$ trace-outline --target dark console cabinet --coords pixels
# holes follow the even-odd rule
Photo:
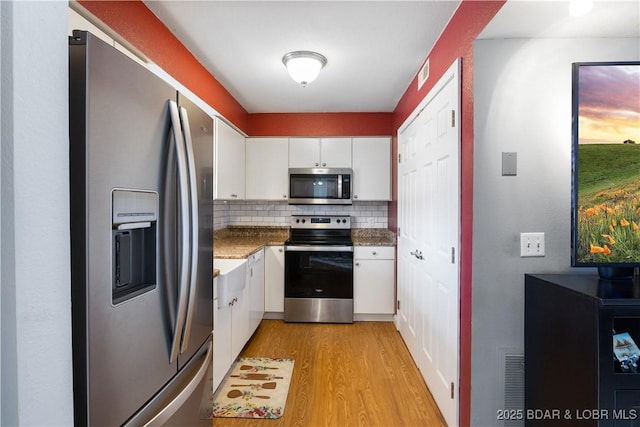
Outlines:
[[[525,275],[525,408],[523,415],[526,426],[561,426],[640,427],[640,367],[636,368],[629,364],[623,366],[615,357],[613,349],[614,334],[626,333],[640,347],[640,284],[635,281],[603,281],[596,275],[559,275]]]

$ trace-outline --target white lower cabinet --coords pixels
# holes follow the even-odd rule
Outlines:
[[[248,340],[249,320],[249,314],[246,304],[246,298],[248,291],[246,286],[241,295],[237,297],[230,303],[217,307],[217,315],[215,319],[214,348],[213,368],[214,390],[217,388],[232,364]]]
[[[355,246],[354,251],[354,314],[382,314],[387,315],[395,313],[395,248],[391,246]],[[284,246],[266,246],[265,251],[265,313],[284,313]]]
[[[354,314],[393,314],[395,310],[395,285],[394,281],[395,271],[395,248],[387,246],[380,247],[372,246],[356,246],[354,250]]]
[[[247,266],[247,287],[249,291],[248,304],[249,315],[247,340],[251,337],[261,322],[265,311],[265,266],[264,249],[261,250],[249,256]]]
[[[246,285],[241,296],[235,301],[231,307],[231,363],[236,358],[250,337],[249,330],[249,303],[248,299],[249,291]]]
[[[262,318],[264,303],[264,261],[261,250],[258,255],[254,254],[247,262],[246,270],[238,279],[244,281],[244,288],[236,294],[227,293],[225,302],[217,297],[223,296],[218,287],[226,283],[216,278],[214,282],[214,334],[213,383],[214,390],[218,387],[227,372],[253,333]]]
[[[232,309],[230,305],[219,307],[217,297],[214,301],[214,346],[213,369],[213,386],[214,390],[218,387],[232,363],[231,350],[231,313]],[[217,286],[217,281],[215,281],[215,286]]]
[[[284,312],[284,246],[267,246],[265,249],[265,312],[282,313]]]
[[[245,304],[248,293],[246,285],[246,269],[247,261],[243,259],[214,259],[214,268],[220,269],[220,274],[214,281],[214,350],[213,375],[214,385],[217,387],[246,341],[248,329],[248,310]]]

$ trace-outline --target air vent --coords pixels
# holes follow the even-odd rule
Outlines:
[[[500,375],[499,382],[502,393],[502,402],[499,409],[507,411],[512,410],[514,414],[518,411],[524,411],[524,355],[513,349],[499,349],[499,362],[502,367],[499,374]],[[515,416],[514,419],[504,419],[502,426],[507,427],[520,427],[524,426],[524,417]]]
[[[428,78],[429,76],[429,59],[427,59],[425,63],[418,73],[418,91],[421,88]]]

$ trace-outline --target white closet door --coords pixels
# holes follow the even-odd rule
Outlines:
[[[399,194],[398,291],[400,302],[398,313],[399,329],[420,369],[431,392],[448,424],[457,425],[458,416],[459,336],[459,282],[460,184],[459,79],[459,64],[457,60],[428,95],[399,133],[399,152],[402,157],[399,169]]]

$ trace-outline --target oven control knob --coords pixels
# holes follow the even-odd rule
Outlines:
[[[302,219],[302,220],[303,225],[306,221],[305,219]]]
[[[343,219],[342,222],[345,223],[347,222],[346,219]]]

